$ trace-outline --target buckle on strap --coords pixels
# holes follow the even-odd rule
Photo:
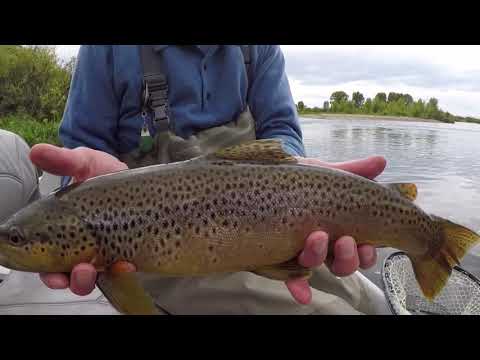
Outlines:
[[[163,74],[145,74],[144,79],[143,108],[143,112],[149,111],[153,111],[153,125],[158,131],[167,130],[169,126],[168,107],[168,86],[166,78]]]

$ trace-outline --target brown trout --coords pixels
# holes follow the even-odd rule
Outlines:
[[[462,226],[426,213],[413,203],[417,188],[412,184],[382,184],[344,171],[328,168],[300,165],[295,158],[284,152],[280,140],[258,140],[183,162],[134,169],[97,177],[59,190],[21,210],[0,227],[0,264],[11,269],[34,272],[69,272],[74,265],[83,262],[92,263],[100,273],[97,284],[114,306],[124,313],[156,313],[154,302],[142,289],[135,274],[122,272],[122,261],[132,262],[140,273],[157,273],[161,276],[205,276],[210,274],[247,271],[275,280],[310,277],[312,271],[300,266],[295,259],[303,248],[306,237],[314,230],[325,230],[333,240],[343,235],[351,235],[358,243],[392,247],[405,251],[411,259],[417,280],[426,297],[432,299],[443,289],[454,267],[472,246],[480,241],[480,236]]]

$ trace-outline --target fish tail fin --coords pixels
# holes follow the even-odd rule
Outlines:
[[[432,216],[434,220],[439,225],[439,242],[440,246],[436,246],[429,251],[425,256],[411,258],[415,275],[425,297],[431,300],[435,298],[445,286],[451,274],[453,267],[459,264],[461,260],[469,250],[472,247],[480,243],[480,235],[467,228],[442,218],[436,216]]]

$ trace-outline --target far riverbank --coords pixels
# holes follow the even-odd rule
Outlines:
[[[365,120],[391,121],[421,122],[444,123],[444,122],[432,119],[416,118],[412,117],[408,117],[380,115],[354,114],[328,113],[323,113],[313,114],[309,113],[305,114],[300,113],[299,116],[304,118],[325,119],[334,119]]]

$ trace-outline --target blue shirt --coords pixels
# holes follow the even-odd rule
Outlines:
[[[305,156],[298,117],[286,74],[284,57],[279,46],[252,46],[250,80],[248,80],[240,45],[179,46],[156,45],[155,50],[162,59],[163,67],[162,72],[166,75],[169,87],[169,97],[170,117],[177,135],[185,138],[199,130],[223,124],[232,120],[242,112],[248,105],[256,122],[256,138],[280,138],[284,140],[285,150],[294,155]],[[60,137],[65,147],[72,148],[83,146],[107,152],[115,156],[130,152],[139,146],[140,137],[143,120],[141,113],[142,70],[138,45],[85,45],[80,48],[63,119],[60,128]]]

